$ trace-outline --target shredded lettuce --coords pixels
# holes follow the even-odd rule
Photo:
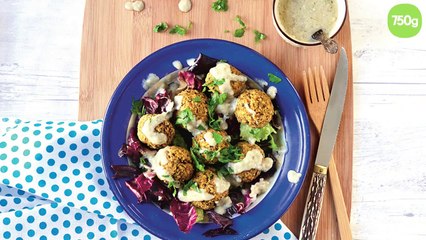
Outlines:
[[[267,138],[272,138],[273,140],[272,134],[276,133],[275,129],[268,123],[267,125],[261,128],[253,128],[245,124],[241,124],[240,129],[240,135],[242,139],[247,141],[251,143],[263,141],[269,139]]]

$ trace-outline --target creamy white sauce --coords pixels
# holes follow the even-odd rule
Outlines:
[[[269,85],[268,81],[261,79],[255,79],[254,81],[259,85],[260,85],[261,88],[264,88]]]
[[[127,1],[126,3],[125,1],[124,8],[127,10],[132,11],[133,10],[133,6],[132,2]]]
[[[255,184],[253,184],[250,188],[250,193],[249,195],[251,199],[251,201],[255,201],[257,198],[257,196],[264,193],[268,190],[270,183],[262,178]]]
[[[225,179],[220,177],[216,177],[214,178],[215,188],[217,193],[222,193],[230,189],[230,183]]]
[[[191,10],[192,4],[191,0],[180,0],[178,4],[178,7],[181,12],[189,12]]]
[[[172,62],[172,64],[177,70],[181,70],[183,67],[182,63],[178,60],[176,60]]]
[[[172,180],[173,182],[173,179],[170,174],[163,166],[167,164],[168,163],[167,154],[169,147],[165,147],[165,148],[159,150],[154,157],[150,158],[149,160],[152,166],[152,168],[160,180],[170,181]]]
[[[287,174],[288,181],[295,184],[298,183],[302,175],[302,174],[297,172],[293,170],[289,170]]]
[[[209,131],[207,132],[203,135],[204,140],[210,145],[208,146],[212,146],[213,147],[217,145],[216,141],[213,136],[213,133]]]
[[[214,210],[216,212],[219,214],[224,214],[226,213],[226,209],[230,208],[232,205],[232,201],[230,197],[228,196],[223,198],[218,201],[214,202],[216,203],[216,206]]]
[[[274,99],[276,96],[277,92],[277,88],[273,86],[270,86],[267,90],[266,92],[268,96],[272,99]]]
[[[195,58],[189,58],[191,59],[187,59],[186,62],[188,66],[190,66],[194,65],[194,64],[196,60]]]
[[[142,85],[145,90],[147,90],[152,87],[155,83],[157,83],[160,79],[156,74],[152,73],[151,73],[149,74],[148,74],[147,78],[142,81]]]
[[[300,0],[296,1],[292,0],[280,0],[277,4],[276,12],[278,25],[291,37],[302,42],[311,42],[316,41],[311,38],[312,34],[322,28],[324,32],[327,36],[328,35],[336,23],[338,14],[337,9],[337,0],[330,1],[318,0]]]
[[[250,107],[247,103],[244,103],[244,107],[248,113],[252,115],[256,115],[256,112],[252,109]]]
[[[232,169],[234,174],[236,174],[252,169],[257,169],[264,172],[268,171],[272,166],[274,161],[270,158],[263,158],[261,151],[257,149],[253,149],[253,150],[248,151],[245,157],[241,161],[233,163],[228,163],[228,167]]]
[[[199,134],[205,130],[201,130],[197,129],[200,125],[201,126],[205,129],[208,129],[208,127],[205,122],[201,121],[203,120],[198,120],[194,118],[195,119],[191,121],[187,124],[186,129],[190,132],[191,132],[193,136],[195,136]]]
[[[243,82],[247,81],[247,77],[246,76],[233,74],[231,70],[231,66],[227,63],[218,62],[216,66],[210,69],[209,73],[214,77],[214,78],[220,80],[224,78],[225,82],[217,87],[220,93],[225,93],[229,96],[233,96],[234,93],[231,85],[231,81],[239,81]]]
[[[215,112],[219,114],[222,114],[225,120],[230,118],[234,113],[236,108],[237,102],[237,98],[231,97],[228,96],[227,100],[222,104],[220,104],[216,107]]]
[[[182,104],[183,96],[180,96],[178,95],[174,97],[174,108],[175,110],[179,110],[181,108]]]
[[[139,12],[143,10],[145,6],[143,1],[134,1],[132,4],[132,8],[134,11],[138,11]]]
[[[168,139],[166,134],[155,131],[155,128],[166,120],[168,119],[167,114],[168,113],[164,113],[162,114],[154,115],[154,116],[144,122],[143,125],[141,129],[142,133],[146,136],[149,141],[154,144],[162,144],[166,143]]]
[[[184,195],[183,191],[179,191],[177,196],[180,201],[185,202],[204,201],[208,201],[213,199],[214,197],[214,195],[207,193],[206,190],[202,189],[198,189],[200,190],[199,192],[195,190],[191,189],[189,189],[186,193],[186,195]]]

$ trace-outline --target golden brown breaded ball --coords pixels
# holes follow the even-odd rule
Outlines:
[[[239,96],[246,88],[246,81],[231,81],[231,83],[230,83],[235,97]],[[208,73],[205,80],[206,84],[212,83],[215,79],[212,74]],[[231,73],[235,74],[236,75],[243,75],[239,70],[232,66],[231,67]],[[218,91],[219,93],[219,89],[218,86],[209,86],[207,87],[211,90],[209,91]]]
[[[192,112],[196,119],[205,122],[208,120],[208,112],[207,97],[201,92],[196,90],[188,89],[179,93],[177,96],[182,96],[181,106],[177,113],[178,114],[183,110],[188,109]]]
[[[214,195],[214,198],[208,201],[196,201],[192,202],[193,206],[200,208],[204,210],[209,210],[214,208],[216,204],[214,203],[217,201],[227,196],[228,196],[229,192],[228,190],[221,193],[217,193],[216,190],[214,179],[218,177],[214,169],[207,169],[203,172],[197,172],[193,179],[192,180],[197,183],[199,189],[203,189],[208,193]]]
[[[209,129],[206,131],[204,131],[199,134],[195,136],[195,142],[193,142],[193,146],[194,148],[197,143],[201,150],[216,151],[221,150],[230,146],[228,139],[229,137],[225,131],[217,131],[213,129]],[[216,145],[212,146],[207,142],[205,138],[205,134],[210,134],[208,133],[214,134],[212,133],[216,133],[222,136],[222,140],[220,143],[216,143]],[[205,159],[205,163],[208,164],[213,164],[217,163],[218,159],[217,157],[210,159],[208,157],[205,153],[201,153],[202,157]]]
[[[257,169],[249,169],[251,170],[244,171],[240,173],[236,174],[241,180],[243,182],[248,183],[254,181],[261,173],[261,171]],[[257,145],[255,144],[251,144],[247,142],[240,142],[236,145],[240,147],[242,155],[240,158],[240,159],[244,159],[248,151],[256,149],[259,150],[261,152],[263,157],[265,157],[264,151]]]
[[[181,147],[173,146],[169,146],[167,149],[167,157],[168,163],[163,166],[164,168],[176,182],[181,183],[185,182],[192,178],[194,171],[194,169],[190,153],[187,149]]]
[[[268,124],[272,120],[274,113],[274,108],[271,100],[269,96],[264,92],[260,90],[256,89],[252,89],[244,91],[238,98],[236,107],[235,114],[238,121],[243,124],[246,124],[253,128],[261,128]]]
[[[165,143],[161,144],[155,144],[149,141],[149,135],[148,137],[142,132],[142,128],[145,122],[153,118],[157,114],[144,114],[140,119],[138,123],[137,128],[138,128],[137,135],[140,141],[144,143],[151,148],[155,149],[159,149],[164,147],[170,145],[175,135],[175,130],[172,123],[170,121],[166,120],[161,123],[154,128],[156,132],[165,134],[167,136],[167,140]]]

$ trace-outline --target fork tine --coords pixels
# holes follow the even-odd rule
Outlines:
[[[315,85],[314,81],[315,81],[313,76],[311,68],[308,68],[308,79],[309,89],[312,103],[313,102],[318,102],[318,97],[317,92],[315,88],[316,83]]]
[[[323,92],[326,100],[327,98],[328,100],[330,92],[329,89],[327,79],[325,75],[325,74],[324,70],[322,66],[320,66],[321,79]]]
[[[307,103],[312,103],[312,98],[310,93],[309,88],[307,77],[307,75],[306,71],[303,71],[302,73],[303,87],[306,101],[310,101]]]
[[[318,98],[318,101],[325,101],[324,95],[322,87],[322,82],[320,77],[319,72],[317,67],[314,67],[314,73],[315,85]]]

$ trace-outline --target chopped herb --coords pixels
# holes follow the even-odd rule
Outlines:
[[[169,176],[171,175],[162,175],[162,177],[167,178],[171,177]]]
[[[222,178],[227,176],[233,174],[233,172],[232,168],[228,167],[225,165],[221,167],[217,172],[218,176]]]
[[[246,29],[246,25],[245,24],[242,20],[240,16],[236,16],[235,20],[242,26],[242,29]]]
[[[168,24],[165,22],[161,22],[161,23],[155,26],[153,30],[155,32],[163,32],[168,29]]]
[[[184,27],[180,25],[176,25],[168,32],[171,34],[178,34],[182,36],[187,34],[187,33],[192,26],[192,24],[194,23],[190,22],[187,28]]]
[[[169,189],[173,189],[173,196],[176,196],[177,190],[176,183],[174,181],[169,181],[168,184],[167,188],[168,187]]]
[[[207,87],[211,87],[218,86],[224,84],[225,80],[226,79],[213,79],[213,81],[208,83],[205,83],[201,86],[203,86],[203,91],[204,93],[207,89]]]
[[[202,125],[198,125],[196,129],[199,130],[204,131],[207,129]]]
[[[147,164],[146,160],[143,156],[141,157],[140,158],[140,165],[146,165]]]
[[[221,63],[227,63],[229,61],[222,59],[218,61]]]
[[[283,80],[282,79],[271,73],[268,73],[268,77],[270,82],[277,83],[279,83]]]
[[[214,2],[213,1],[212,8],[213,10],[218,12],[223,11],[223,12],[228,10],[228,0],[218,0]]]
[[[269,145],[270,143],[269,147],[274,151],[278,149],[278,145],[277,145],[273,136],[271,134],[270,136]]]
[[[220,151],[216,151],[204,150],[203,153],[205,157],[205,158],[207,161],[211,161],[215,159],[217,156],[218,158],[219,152]]]
[[[240,38],[244,35],[245,31],[245,29],[243,28],[239,28],[241,29],[236,29],[234,33],[234,37]]]
[[[197,96],[193,98],[193,101],[198,103],[201,102],[201,97],[199,96]]]
[[[236,162],[240,161],[240,158],[242,155],[240,147],[231,145],[230,147],[224,148],[221,151],[220,149],[220,154],[218,160],[219,162],[223,163]]]
[[[137,114],[140,117],[146,114],[146,110],[144,105],[142,101],[140,100],[136,100],[132,99],[132,104],[131,111],[133,114]]]
[[[188,123],[189,123],[195,120],[195,116],[193,114],[190,109],[187,108],[179,112],[177,117],[176,124],[182,125],[182,126],[186,127]]]
[[[197,170],[204,172],[205,170],[205,166],[203,162],[202,163],[202,159],[199,155],[199,153],[200,149],[198,144],[194,141],[193,140],[194,146],[190,148],[190,151],[192,159]]]
[[[218,132],[213,132],[212,134],[214,139],[217,144],[220,144],[222,142],[223,138],[223,137],[222,135],[217,133]]]
[[[265,34],[258,31],[259,30],[254,30],[255,37],[255,41],[256,43],[261,41],[262,40],[266,39],[266,35]]]
[[[219,94],[219,92],[215,91],[214,91],[211,97],[208,102],[208,107],[209,125],[210,127],[216,130],[221,130],[221,127],[220,127],[223,120],[216,117],[215,110],[218,105],[224,103],[227,97],[227,94],[225,93]]]

